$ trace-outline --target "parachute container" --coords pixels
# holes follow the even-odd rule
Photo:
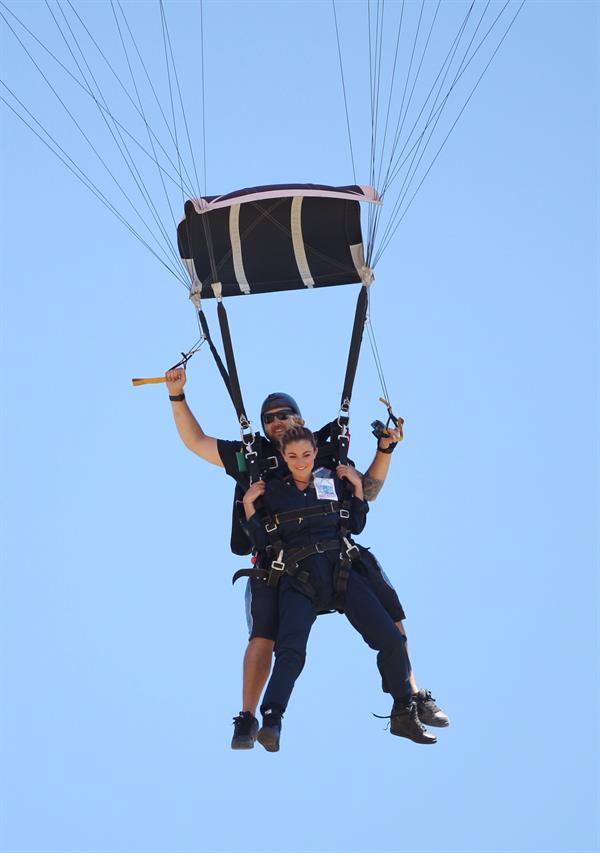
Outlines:
[[[359,283],[370,273],[365,266],[359,202],[381,203],[376,191],[368,186],[351,186],[335,187],[312,184],[288,184],[247,188],[225,195],[191,199],[185,203],[185,217],[178,227],[178,248],[192,280],[192,290],[202,298],[215,297],[212,282],[220,282],[220,295],[227,296]]]

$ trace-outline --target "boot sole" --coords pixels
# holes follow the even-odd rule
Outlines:
[[[403,733],[399,733],[391,731],[391,735],[402,737],[411,741],[418,744],[428,745],[432,745],[437,743],[437,738],[429,739],[417,739]]]
[[[266,727],[260,729],[257,736],[257,741],[269,752],[276,752],[280,749],[278,737],[271,732]]]
[[[252,738],[252,740],[248,741],[232,743],[230,748],[233,750],[249,750],[254,748],[255,742]]]

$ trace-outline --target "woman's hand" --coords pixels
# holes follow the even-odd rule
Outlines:
[[[338,478],[348,480],[354,489],[354,494],[362,499],[363,499],[362,488],[362,477],[352,465],[337,465],[336,472]]]
[[[254,503],[257,499],[264,494],[266,486],[265,482],[262,480],[258,480],[251,485],[244,495],[243,502],[246,518],[248,521],[255,513]]]
[[[176,396],[183,392],[183,388],[186,383],[186,371],[182,368],[177,368],[167,371],[165,375],[166,383],[169,395]]]

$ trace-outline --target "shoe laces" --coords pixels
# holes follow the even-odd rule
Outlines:
[[[432,705],[432,710],[440,710],[435,703],[435,699],[432,695],[430,690],[422,689],[417,694],[417,702],[426,703]]]
[[[253,715],[249,712],[241,712],[240,714],[233,718],[233,724],[237,734],[250,734],[251,727],[254,720]]]
[[[418,716],[417,706],[415,702],[411,702],[409,706],[405,706],[402,710],[396,709],[396,705],[395,703],[390,715],[378,715],[372,712],[373,716],[380,719],[385,719],[389,721],[384,730],[388,729],[393,718],[405,717],[407,713],[413,723],[417,725],[422,731],[426,731],[426,727],[421,722]]]

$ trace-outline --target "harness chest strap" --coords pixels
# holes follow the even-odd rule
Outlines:
[[[322,515],[332,514],[338,512],[342,506],[339,501],[329,501],[312,507],[308,507],[304,509],[297,509],[275,514],[272,519],[276,525],[293,521],[301,522],[306,518]],[[341,518],[347,518],[346,513]]]

